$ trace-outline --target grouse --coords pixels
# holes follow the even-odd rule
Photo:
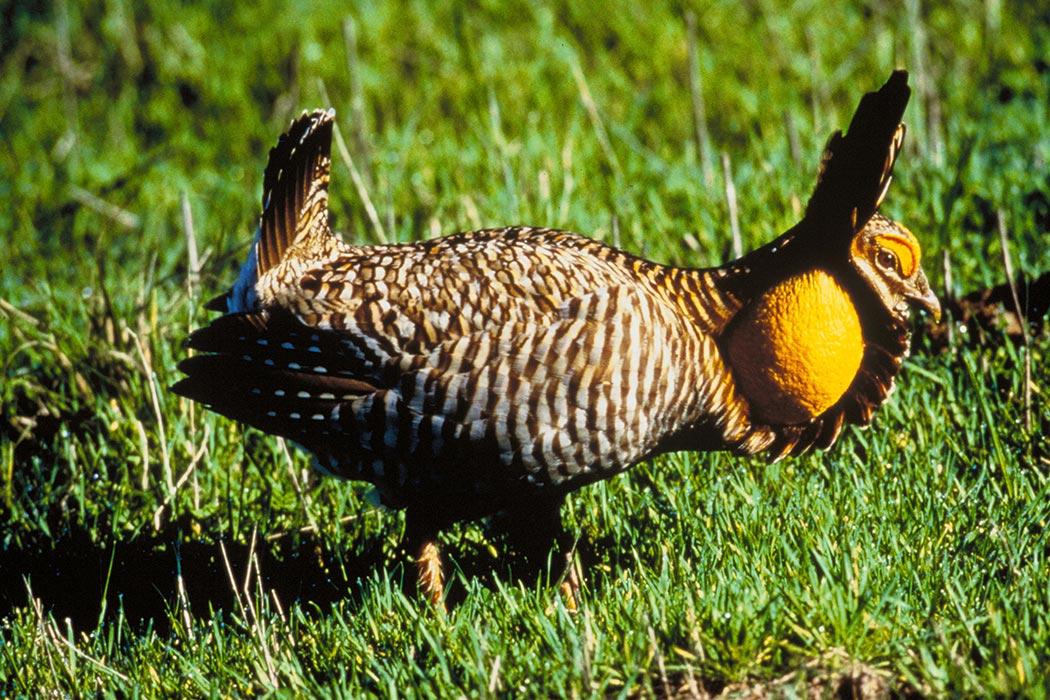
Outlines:
[[[334,110],[304,113],[270,152],[264,178],[261,224],[239,276],[230,290],[207,306],[224,314],[190,335],[187,346],[199,352],[178,364],[185,376],[171,390],[230,418],[293,441],[312,453],[320,472],[373,483],[385,505],[406,511],[405,546],[419,567],[420,587],[440,607],[444,593],[436,535],[454,522],[503,513],[547,548],[562,537],[559,508],[568,493],[670,450],[723,450],[778,458],[832,445],[845,424],[866,425],[887,397],[909,348],[909,308],[914,304],[938,316],[941,309],[922,269],[920,243],[906,227],[878,213],[905,133],[901,119],[910,94],[905,71],[896,71],[879,91],[864,95],[846,133],[832,135],[821,158],[818,181],[801,221],[777,239],[726,265],[703,269],[666,266],[570,232],[519,226],[470,232],[397,245],[347,245],[329,227],[328,190]]]

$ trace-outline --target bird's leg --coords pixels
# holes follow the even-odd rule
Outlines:
[[[574,546],[570,546],[566,549],[559,544],[559,557],[564,563],[564,568],[559,589],[564,599],[566,607],[569,611],[574,612],[578,611],[580,602],[581,588],[580,571],[582,567]]]
[[[575,541],[563,526],[560,510],[564,497],[555,498],[531,499],[520,504],[509,512],[507,534],[533,571],[538,571],[549,563],[551,578],[556,581],[568,609],[572,611],[578,610],[581,586],[578,560],[575,550]]]
[[[443,612],[445,611],[444,596],[444,575],[440,552],[437,544],[436,539],[429,539],[422,542],[415,555],[415,563],[417,567],[418,586],[434,607]]]
[[[446,613],[443,564],[438,544],[436,529],[430,526],[410,509],[406,512],[406,529],[404,539],[404,547],[417,569],[417,588],[429,601],[432,606],[441,613]]]
[[[563,597],[568,610],[575,612],[579,609],[581,592],[582,565],[576,551],[576,542],[570,533],[566,531],[559,515],[557,519],[557,530],[552,537],[556,548],[553,561],[556,567],[560,567],[559,590]]]

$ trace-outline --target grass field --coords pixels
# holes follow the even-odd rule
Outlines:
[[[1050,10],[1026,2],[852,3],[829,9],[812,2],[698,3],[690,13],[678,4],[610,3],[603,9],[496,2],[438,8],[435,2],[247,5],[59,1],[0,7],[0,226],[7,254],[0,279],[0,697],[639,697],[956,696],[1045,696],[1050,690],[1050,408],[1050,339],[1044,330],[1025,345],[957,326],[949,350],[937,354],[921,339],[890,402],[867,431],[850,430],[831,451],[774,463],[719,454],[666,456],[571,496],[564,513],[587,570],[581,613],[569,614],[547,583],[516,576],[493,532],[482,522],[448,532],[445,549],[455,562],[451,614],[441,618],[413,596],[397,553],[401,516],[374,506],[364,486],[314,478],[305,454],[168,394],[187,333],[207,319],[200,304],[230,283],[255,230],[267,149],[302,109],[334,105],[345,146],[334,155],[332,201],[335,225],[351,242],[407,241],[479,227],[524,223],[573,229],[668,263],[708,266],[732,258],[726,172],[734,186],[744,248],[753,248],[794,224],[809,194],[824,141],[897,66],[912,71],[908,138],[885,209],[917,232],[933,286],[943,290],[947,255],[955,294],[1005,281],[1001,223],[1013,269],[1032,278],[1050,267]]]

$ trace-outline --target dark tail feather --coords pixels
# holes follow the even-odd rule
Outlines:
[[[221,312],[225,313],[228,309],[228,300],[232,292],[228,291],[209,299],[204,305],[205,310]]]
[[[271,360],[271,366],[284,366],[296,362],[306,370],[316,367],[315,374],[340,374],[347,377],[359,375],[363,368],[355,365],[355,358],[348,346],[332,333],[325,333],[304,324],[285,311],[227,314],[216,319],[208,325],[192,332],[185,343],[189,348],[204,352],[240,356],[247,354],[259,359],[260,364]]]
[[[375,385],[339,373],[330,365],[339,357],[321,350],[333,348],[316,344],[310,336],[275,332],[264,314],[237,314],[223,317],[191,335],[187,345],[206,352],[183,360],[177,367],[187,376],[170,388],[174,393],[199,402],[218,413],[265,431],[307,444],[315,444],[328,438],[337,405],[376,392]]]
[[[904,126],[901,122],[911,91],[907,83],[907,71],[899,70],[893,73],[881,89],[862,98],[845,134],[838,130],[830,138],[823,154],[817,186],[807,205],[806,218],[825,225],[840,225],[844,222],[851,223],[854,234],[865,225],[881,204],[890,182],[893,167],[900,150],[904,134]]]

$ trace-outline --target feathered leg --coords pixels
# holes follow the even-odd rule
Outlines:
[[[447,611],[445,604],[444,568],[439,547],[436,528],[410,508],[406,512],[406,525],[403,546],[417,570],[417,589],[430,603],[438,611],[443,614]]]
[[[575,541],[564,528],[560,512],[565,497],[533,499],[517,505],[507,513],[506,530],[508,539],[524,558],[530,571],[539,572],[548,566],[551,579],[556,581],[568,609],[575,611],[579,608],[580,586],[580,565],[575,552]]]

